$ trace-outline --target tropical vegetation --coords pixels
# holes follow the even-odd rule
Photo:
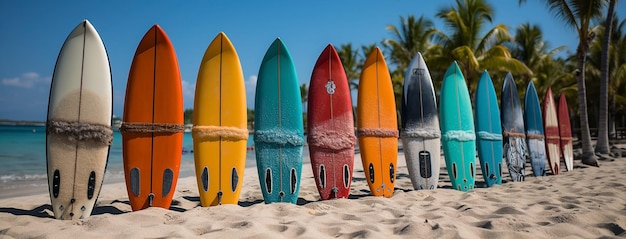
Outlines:
[[[516,80],[521,99],[528,84],[532,80],[541,98],[550,86],[556,97],[561,93],[565,94],[569,104],[573,127],[581,144],[583,164],[598,165],[591,139],[592,128],[597,128],[598,143],[595,148],[595,153],[608,154],[608,138],[615,135],[615,128],[626,128],[626,19],[621,20],[614,12],[615,0],[540,0],[546,4],[546,11],[550,12],[567,27],[573,29],[577,34],[579,42],[574,54],[567,55],[565,46],[553,46],[544,39],[544,34],[540,26],[524,23],[512,28],[503,24],[493,23],[494,10],[487,0],[455,0],[454,4],[441,8],[434,19],[444,23],[445,29],[435,29],[433,20],[422,16],[400,16],[398,25],[389,24],[386,29],[391,36],[387,39],[358,47],[350,43],[341,44],[337,49],[345,70],[351,89],[356,92],[362,66],[368,54],[378,45],[383,49],[389,67],[399,112],[405,73],[413,57],[419,52],[424,56],[434,82],[436,90],[440,88],[445,70],[454,61],[458,62],[472,93],[481,72],[487,70],[492,77],[496,89],[501,89],[505,74],[511,72]],[[307,85],[303,83],[300,87],[303,107],[306,103],[308,92]],[[248,110],[248,121],[254,121],[254,110]],[[522,5],[526,0],[518,0]]]
[[[412,58],[417,52],[421,52],[427,63],[436,88],[439,88],[446,68],[455,60],[461,67],[472,93],[480,73],[484,70],[488,70],[497,89],[501,87],[506,72],[513,73],[521,98],[528,83],[533,81],[541,97],[550,86],[556,95],[564,93],[568,99],[574,127],[581,143],[583,164],[597,165],[591,138],[591,128],[598,128],[597,136],[610,135],[608,128],[626,127],[626,84],[624,79],[626,75],[625,23],[615,16],[611,7],[615,5],[615,0],[542,0],[550,12],[567,27],[572,28],[578,35],[579,44],[574,55],[564,55],[565,46],[550,48],[550,44],[543,39],[543,32],[539,26],[525,23],[515,27],[513,36],[506,25],[492,23],[494,10],[486,0],[456,0],[454,4],[438,10],[436,18],[445,24],[445,29],[435,29],[433,21],[423,16],[400,16],[400,24],[386,27],[392,37],[366,46],[356,47],[349,43],[339,46],[339,54],[353,89],[357,88],[360,69],[369,49],[376,45],[382,46],[389,65],[397,101],[401,98],[404,74]],[[595,151],[606,154],[607,147],[600,138]],[[610,26],[603,18],[603,11],[607,12],[607,19],[612,19]],[[604,116],[605,112],[611,112],[610,117]],[[605,111],[603,104],[609,105]],[[401,104],[397,103],[398,111]]]

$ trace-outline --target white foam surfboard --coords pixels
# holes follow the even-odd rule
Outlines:
[[[68,220],[86,218],[91,214],[100,191],[105,171],[112,134],[111,127],[112,105],[112,90],[111,75],[108,57],[103,42],[94,27],[85,19],[69,34],[60,51],[56,64],[51,85],[47,121],[47,167],[51,204],[56,218]]]

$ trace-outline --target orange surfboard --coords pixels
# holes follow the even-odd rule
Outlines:
[[[154,25],[144,36],[137,49],[131,66],[127,85],[123,119],[121,130],[122,136],[124,169],[127,189],[131,206],[134,211],[154,206],[155,207],[169,208],[171,204],[177,182],[182,154],[183,124],[183,104],[181,80],[177,59],[173,46],[165,33],[158,25]]]
[[[357,130],[362,162],[366,178],[371,191],[372,195],[388,197],[393,196],[397,167],[398,143],[398,135],[395,100],[390,74],[382,53],[378,47],[371,52],[364,64],[359,83],[357,105]]]

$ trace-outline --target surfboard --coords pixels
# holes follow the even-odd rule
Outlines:
[[[402,103],[402,115],[401,120],[402,124],[401,133],[402,143],[410,178],[414,189],[433,189],[437,188],[440,172],[441,143],[438,111],[434,88],[429,71],[421,53],[417,53],[412,60],[408,68],[405,76]]]
[[[524,121],[526,132],[526,136],[532,171],[535,176],[546,176],[545,164],[546,162],[545,139],[542,118],[541,109],[536,90],[532,81],[530,81],[527,87],[524,100]]]
[[[354,132],[354,126],[350,88],[342,63],[333,45],[329,44],[319,56],[313,69],[309,88],[307,113],[308,129],[307,139],[311,160],[312,169],[318,191],[322,200],[337,198],[347,198],[350,193],[354,162],[354,150],[356,139]]]
[[[130,203],[133,211],[153,207],[169,208],[174,194],[179,172],[182,153],[183,123],[183,102],[181,80],[178,63],[174,48],[168,37],[160,26],[154,25],[146,33],[140,42],[135,53],[130,70],[126,90],[123,120],[120,130],[122,134],[123,160],[126,185]]]
[[[545,149],[547,156],[548,163],[554,175],[558,175],[560,172],[560,158],[561,154],[560,149],[560,145],[559,124],[557,116],[556,108],[551,88],[552,87],[548,87],[544,98],[542,111],[543,115],[543,120],[545,136],[546,139],[545,144]]]
[[[489,73],[485,70],[481,75],[477,84],[477,89],[475,93],[474,104],[476,135],[478,155],[481,167],[482,174],[487,187],[502,183],[502,160],[503,156],[502,149],[502,127],[499,108],[495,89]]]
[[[112,80],[108,56],[103,43],[98,33],[89,21],[85,20],[75,27],[65,40],[58,56],[53,75],[51,84],[47,117],[46,150],[47,171],[52,210],[55,218],[68,220],[85,218],[90,216],[100,192],[106,167],[110,145],[114,136],[111,127],[112,105]]]
[[[458,65],[455,60],[450,66],[445,73],[442,85],[440,100],[440,121],[445,162],[453,188],[462,191],[468,191],[474,188],[475,184],[476,158],[476,140],[474,120],[471,103],[467,86],[463,75]]]
[[[201,205],[206,207],[224,204],[237,204],[240,195],[246,160],[246,146],[248,137],[246,95],[244,78],[238,55],[232,43],[224,33],[220,32],[212,41],[206,50],[201,62],[196,83],[192,134],[194,141],[194,157],[196,176]]]
[[[513,182],[525,181],[525,169],[527,154],[527,150],[524,120],[518,91],[514,80],[510,72],[505,77],[501,94],[501,119],[503,135],[503,154],[505,157],[508,170]]]
[[[395,101],[390,74],[383,55],[377,46],[368,56],[363,66],[358,89],[357,108],[357,133],[362,162],[367,182],[372,195],[376,196],[391,197],[394,192],[394,188],[397,172],[398,139],[397,120]]]
[[[278,38],[269,47],[262,61],[258,75],[255,99],[255,129],[254,134],[256,159],[259,179],[265,203],[283,202],[296,203],[298,198],[302,168],[302,152],[304,141],[302,108],[300,91],[295,66],[290,54],[282,40]]]
[[[571,125],[566,97],[562,92],[559,96],[558,111],[559,130],[560,138],[560,146],[563,157],[565,162],[566,168],[568,172],[573,170],[573,141],[571,129]]]

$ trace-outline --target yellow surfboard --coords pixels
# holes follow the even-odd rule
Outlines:
[[[211,206],[223,204],[237,204],[241,190],[246,158],[246,146],[248,134],[246,125],[247,115],[244,79],[239,59],[236,50],[226,35],[222,31],[214,39],[208,47],[201,62],[196,85],[194,108],[193,133],[195,167],[200,198],[201,206]]]
[[[370,54],[365,62],[359,83],[358,94],[357,116],[358,138],[362,161],[367,181],[371,191],[372,195],[388,197],[393,196],[397,167],[398,143],[398,135],[395,100],[390,74],[382,53],[378,47]]]

